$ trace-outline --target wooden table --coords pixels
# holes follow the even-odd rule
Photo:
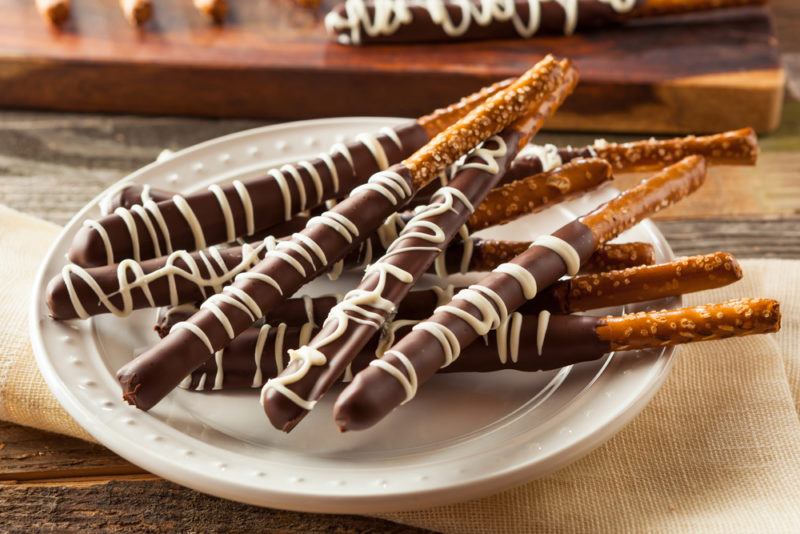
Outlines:
[[[175,485],[144,472],[98,445],[0,422],[0,531],[33,529],[49,531],[232,531],[272,530],[306,532],[339,531],[413,532],[417,530],[373,518],[303,514],[248,506],[217,499]],[[0,116],[0,202],[61,224],[98,192],[129,172],[149,162],[164,148],[176,149],[223,134],[264,124],[259,122],[82,115],[67,115],[2,112]],[[741,257],[765,257],[800,258],[800,47],[800,3],[795,0],[773,0],[789,81],[788,98],[780,131],[762,140],[762,155],[758,168],[714,168],[705,187],[690,199],[658,215],[657,222],[678,255],[727,250]],[[543,134],[540,139],[559,144],[591,142],[591,135]],[[620,185],[628,186],[634,178],[625,178]]]

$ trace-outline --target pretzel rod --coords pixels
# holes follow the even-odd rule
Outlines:
[[[211,20],[214,24],[220,24],[223,22],[227,15],[229,7],[227,0],[193,0],[193,4],[196,9]]]
[[[138,207],[119,209],[97,221],[87,221],[73,240],[68,256],[71,262],[86,267],[112,264],[127,259],[143,260],[161,256],[179,250],[199,250],[214,244],[233,241],[236,237],[253,235],[290,219],[296,214],[330,199],[342,197],[364,182],[373,174],[407,157],[430,140],[437,129],[466,115],[486,99],[504,87],[502,82],[463,99],[456,104],[400,126],[382,129],[378,134],[359,134],[350,144],[335,143],[328,152],[315,157],[269,170],[266,175],[221,186],[212,185],[206,189],[183,196],[173,195],[167,200],[157,201],[151,195],[164,192],[150,189],[151,197]],[[260,157],[259,147],[250,147],[242,157],[249,159]],[[108,204],[122,204],[113,199],[118,193],[114,192]],[[193,171],[203,173],[202,164]]]
[[[543,34],[571,34],[575,31],[616,25],[635,17],[644,17],[749,5],[763,4],[766,0],[579,0],[554,2],[545,0],[483,0],[472,2],[459,2],[452,0],[429,0],[425,2],[408,2],[404,0],[347,0],[334,6],[325,18],[326,29],[340,44],[351,45],[378,43],[426,42],[507,38],[527,38]]]
[[[715,288],[730,284],[740,279],[742,275],[741,269],[734,257],[727,253],[719,252],[711,254],[681,258],[664,264],[636,267],[604,273],[582,275],[569,280],[568,286],[558,298],[564,305],[562,311],[566,313],[597,309],[626,303],[639,302]]]
[[[598,273],[608,271],[624,269],[641,265],[653,265],[656,261],[654,247],[647,243],[633,242],[631,243],[613,243],[605,244],[596,249],[590,258],[581,268],[581,273]],[[482,272],[489,271],[523,253],[531,246],[532,242],[520,242],[496,240],[477,238],[471,238],[473,242],[468,272]],[[466,272],[459,267],[464,257],[460,250],[462,244],[453,242],[447,250],[446,265],[446,274]]]
[[[615,174],[659,170],[689,155],[699,155],[705,157],[707,165],[755,165],[758,153],[758,142],[755,132],[748,128],[704,136],[690,136],[661,140],[650,139],[624,143],[612,143],[600,138],[591,145],[580,147],[557,147],[551,144],[526,146],[513,162],[501,180],[501,184],[506,184],[554,169],[579,158],[601,158],[611,164]],[[436,184],[430,184],[415,196],[414,202],[423,202],[436,188]]]
[[[141,26],[152,18],[153,10],[153,6],[151,0],[119,0],[120,7],[126,20],[133,26]]]
[[[305,230],[282,243],[249,271],[240,275],[234,283],[204,303],[201,310],[185,322],[179,323],[160,343],[120,369],[117,376],[123,387],[124,399],[142,409],[149,409],[180,382],[187,374],[252,324],[257,318],[268,313],[301,287],[334,264],[378,228],[388,216],[406,203],[416,190],[480,142],[500,131],[523,115],[552,91],[562,74],[562,66],[549,56],[509,86],[491,97],[403,162],[373,176],[367,183],[352,191],[349,197],[321,215],[310,220]]]
[[[703,156],[709,166],[718,165],[755,165],[758,154],[758,142],[756,134],[751,127],[704,136],[690,136],[665,140],[647,140],[624,143],[610,143],[601,139],[588,147],[594,156],[604,159],[610,163],[616,172],[652,171],[657,170],[691,155]]]
[[[777,301],[766,299],[743,299],[719,304],[653,312],[643,312],[615,317],[602,317],[551,315],[545,312],[536,316],[521,316],[515,312],[499,326],[496,339],[507,340],[509,331],[518,348],[517,360],[511,353],[513,365],[507,365],[502,355],[497,360],[484,353],[478,368],[472,367],[473,355],[483,347],[463,351],[471,360],[453,362],[451,372],[510,368],[529,371],[553,369],[580,362],[594,360],[611,351],[655,348],[686,343],[777,332],[780,327],[780,311]],[[375,424],[395,407],[414,396],[419,384],[401,371],[395,376],[395,370],[410,369],[394,350],[385,351],[380,362],[370,362],[341,393],[334,406],[334,418],[341,431],[365,429]],[[515,348],[512,342],[509,352]],[[515,341],[516,332],[521,332]]]
[[[44,19],[50,24],[54,26],[60,26],[70,17],[70,0],[36,0],[35,3],[37,10]]]
[[[655,264],[656,260],[654,247],[647,243],[631,242],[629,243],[610,243],[600,246],[582,267],[580,272],[587,273],[596,273],[614,270],[618,270],[639,265],[650,265]],[[475,268],[475,270],[484,270]]]
[[[659,312],[642,312],[616,317],[610,316],[600,319],[596,330],[598,339],[608,344],[611,350],[638,350],[698,341],[716,340],[745,335],[777,332],[780,328],[781,315],[778,302],[770,299],[738,299],[719,304],[713,304],[675,310],[663,310]]]
[[[579,193],[591,190],[612,179],[611,165],[601,159],[577,159],[545,173],[536,174],[504,185],[491,191],[469,219],[468,226],[473,231],[508,222],[522,215],[546,208],[554,203],[563,201]]]
[[[538,238],[528,250],[510,262],[498,267],[478,283],[460,292],[446,305],[438,307],[430,318],[414,327],[413,331],[387,352],[388,360],[378,368],[371,366],[358,374],[367,376],[361,381],[380,391],[360,389],[360,393],[350,400],[366,418],[353,428],[371,426],[405,399],[410,400],[408,384],[423,384],[440,368],[452,364],[459,356],[461,349],[500,325],[509,315],[566,274],[575,275],[596,247],[653,213],[689,194],[702,184],[705,176],[705,164],[701,157],[691,156],[651,177],[584,216],[564,226],[551,235]],[[384,398],[386,402],[371,402],[378,397]]]
[[[531,372],[556,369],[583,362],[599,359],[611,351],[651,349],[672,345],[775,332],[780,329],[780,310],[777,302],[765,299],[744,299],[723,303],[688,308],[603,317],[550,315],[544,323],[540,315],[515,312],[496,330],[488,333],[485,343],[474,343],[465,348],[461,356],[450,366],[440,369],[438,373],[485,372],[508,370]],[[308,323],[300,327],[288,327],[284,324],[268,325],[250,329],[237,338],[216,358],[211,358],[185,378],[179,386],[194,391],[214,391],[257,388],[283,370],[290,363],[284,347],[301,346],[318,328]],[[352,413],[354,398],[373,386],[355,383],[344,391],[336,405],[335,416],[338,424],[345,429],[358,429],[361,416]],[[354,360],[343,377],[345,383],[383,354],[387,340],[375,335]],[[410,332],[416,321],[394,321],[388,327],[389,337],[401,339]],[[648,334],[626,335],[628,331],[639,332],[643,330]],[[539,336],[539,325],[544,325],[543,336]],[[637,344],[632,348],[627,348],[631,339]]]
[[[621,270],[642,265],[654,265],[655,253],[651,244],[634,242],[621,244],[607,244],[598,248],[582,268],[583,274],[602,273],[604,277],[609,275],[603,271]],[[321,324],[334,305],[341,300],[341,296],[328,295],[314,298],[305,297],[287,299],[282,305],[264,318],[266,325],[284,323],[290,326],[301,326],[307,322]],[[472,237],[472,251],[470,271],[489,271],[506,262],[530,248],[532,242],[518,242],[490,240]],[[396,318],[405,319],[427,319],[444,296],[449,301],[453,294],[453,286],[449,285],[442,289],[411,291],[398,307]],[[174,325],[189,318],[199,309],[192,304],[183,304],[163,310],[155,328],[163,338]],[[448,272],[457,272],[463,256],[461,243],[452,243],[446,252]],[[524,310],[545,309],[531,304],[539,300],[538,298],[522,306]],[[557,291],[561,284],[574,283],[565,281],[557,283],[547,290]],[[733,274],[739,273],[738,264],[731,260]],[[678,294],[688,291],[669,293]]]
[[[718,253],[682,258],[663,264],[637,267],[601,273],[579,275],[572,278],[558,281],[522,305],[518,311],[526,316],[545,310],[560,315],[653,300],[721,287],[735,282],[742,277],[741,269],[734,257],[727,253]],[[321,324],[335,305],[341,301],[341,296],[289,298],[280,309],[261,319],[264,324],[285,324],[290,327]],[[455,293],[465,288],[449,285],[443,288],[410,291],[398,305],[393,320],[421,320],[431,315],[437,306],[448,303]],[[163,336],[178,322],[187,318],[198,310],[194,305],[184,305],[162,311],[155,329]]]
[[[430,114],[420,117],[417,121],[419,125],[423,128],[431,139],[465,116],[488,98],[509,87],[515,82],[516,78],[507,78],[491,85],[480,89],[474,93],[462,98],[457,102],[436,110]]]
[[[119,264],[87,269],[69,264],[49,282],[46,292],[47,304],[52,317],[59,320],[82,319],[101,314],[110,313],[120,317],[127,316],[136,309],[190,303],[202,300],[220,292],[239,274],[246,271],[264,258],[267,252],[278,247],[281,242],[268,237],[259,242],[226,248],[212,247],[203,251],[174,253],[169,256],[138,262],[127,260]],[[479,270],[488,271],[511,258],[530,244],[470,238],[465,241],[451,244],[440,261],[436,261],[434,271],[441,276]],[[335,278],[340,270],[366,267],[376,254],[381,255],[385,250],[378,235],[374,235],[332,267],[331,277]]]
[[[474,210],[499,180],[517,153],[560,106],[577,84],[577,73],[564,63],[556,87],[533,104],[533,113],[524,115],[498,134],[488,139],[468,156],[448,186],[442,187],[427,207],[421,209],[406,225],[381,258],[367,267],[361,284],[332,309],[320,332],[306,344],[290,352],[292,362],[280,375],[264,384],[261,399],[265,412],[273,426],[288,433],[339,378],[359,352],[385,323],[416,282],[434,262],[460,230],[468,236],[465,224]]]

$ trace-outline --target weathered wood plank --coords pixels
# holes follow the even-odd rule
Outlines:
[[[356,516],[304,514],[244,505],[195,492],[161,480],[127,480],[125,481],[3,485],[0,492],[0,529],[4,532],[140,532],[144,533],[181,532],[248,532],[359,533],[379,532],[388,533],[421,533],[425,531],[392,523],[384,520]]]
[[[747,218],[733,218],[706,220],[699,219],[689,220],[670,220],[658,221],[657,225],[665,235],[676,254],[687,255],[720,250],[730,252],[740,258],[775,258],[796,259],[800,258],[800,217],[770,220]]]
[[[142,473],[141,469],[127,462],[103,447],[83,441],[4,422],[0,422],[0,480],[42,480],[75,477],[94,477]]]
[[[572,36],[541,36],[535,39],[423,46],[415,45],[352,47],[332,45],[322,26],[323,15],[333,2],[326,0],[315,11],[279,1],[233,2],[231,21],[222,29],[208,25],[186,2],[160,0],[153,21],[141,32],[131,31],[113,3],[74,1],[71,19],[63,32],[51,32],[35,14],[32,2],[0,0],[0,106],[73,111],[294,119],[331,115],[419,114],[432,105],[441,105],[485,84],[520,72],[548,53],[572,58],[581,69],[583,82],[550,127],[581,130],[666,132],[728,128],[745,121],[764,132],[773,129],[780,113],[782,75],[768,9],[757,7],[687,15],[666,24],[654,19]],[[681,44],[681,53],[673,52],[676,41]]]

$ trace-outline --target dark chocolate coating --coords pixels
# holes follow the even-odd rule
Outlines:
[[[391,411],[405,399],[405,392],[399,382],[381,369],[367,368],[361,373],[365,378],[356,379],[345,391],[336,406],[346,405],[348,416],[343,420],[336,416],[341,429],[359,429],[371,426]],[[438,340],[427,331],[419,330],[404,338],[391,348],[411,358],[416,371],[418,383],[423,384],[435,374],[445,361],[443,349]],[[521,266],[533,275],[540,290],[550,286],[567,273],[565,262],[557,253],[548,248],[533,246],[511,262]],[[481,280],[480,284],[494,291],[502,299],[510,313],[520,308],[527,301],[519,284],[507,274],[493,272]],[[578,221],[572,221],[552,234],[574,246],[582,264],[586,262],[597,246],[590,229]],[[462,348],[466,348],[480,336],[469,323],[447,312],[437,312],[429,319],[446,327],[454,334]],[[481,316],[480,311],[465,300],[455,298],[449,303],[477,317]],[[400,369],[404,366],[389,353],[386,360]],[[591,341],[577,336],[574,342],[580,346]],[[378,381],[379,387],[375,387],[373,381]],[[581,332],[569,332],[576,336]]]
[[[315,342],[330,335],[338,329],[340,321],[332,320],[324,325],[321,332],[308,344],[326,355],[325,365],[312,366],[304,376],[287,387],[305,399],[318,400],[344,373],[348,365],[375,334],[375,325],[354,321],[348,321],[343,334],[323,347],[316,347]],[[412,250],[385,257],[375,263],[384,262],[395,266],[409,273],[414,281],[408,284],[388,274],[381,296],[395,305],[399,304],[422,274],[427,271],[441,251],[448,245],[472,213],[460,200],[456,200],[452,209],[426,219],[440,227],[445,237],[443,243],[437,245],[421,238],[400,236],[393,245],[399,249],[409,247],[423,247],[427,250]],[[448,186],[461,191],[474,207],[478,205],[499,180],[518,152],[522,134],[511,126],[500,133],[506,147],[505,153],[495,158],[499,170],[495,173],[475,168],[466,168],[458,172]],[[308,412],[276,389],[267,389],[263,398],[265,411],[274,427],[289,432]],[[377,287],[379,276],[375,273],[366,275],[360,284],[359,289],[369,291]],[[484,163],[483,157],[472,155],[467,159],[467,163]],[[295,372],[301,362],[294,362],[285,370],[286,375]],[[498,144],[490,139],[485,142],[487,148],[496,149]],[[384,311],[370,309],[373,313],[379,313],[385,321],[389,315]]]
[[[278,256],[269,254],[249,272],[269,276],[282,288],[281,292],[263,281],[248,278],[235,282],[232,286],[244,292],[257,304],[264,314],[269,313],[304,285],[324,272],[334,262],[344,257],[380,226],[388,216],[402,206],[395,206],[383,194],[371,189],[367,189],[349,197],[330,210],[352,222],[359,230],[350,243],[342,234],[325,224],[308,225],[301,233],[307,238],[316,242],[327,258],[329,264],[322,264],[312,256],[313,264],[297,251],[289,249],[284,251],[303,267],[305,272],[301,273]],[[173,330],[161,342],[121,368],[116,375],[123,388],[123,398],[143,410],[148,410],[179,384],[182,379],[211,356],[208,347],[196,334],[185,329]],[[201,310],[187,321],[201,330],[208,338],[215,351],[228,344],[231,338],[217,316],[207,310]],[[253,318],[237,307],[222,301],[217,306],[230,323],[234,337],[253,324]],[[411,172],[399,163],[388,170],[401,176],[411,188]]]
[[[602,341],[595,335],[596,327],[601,318],[581,316],[555,315],[550,318],[541,356],[537,350],[537,315],[522,316],[520,332],[518,360],[514,362],[509,357],[505,363],[500,360],[497,348],[497,337],[495,331],[488,333],[486,343],[474,343],[464,349],[460,357],[449,366],[439,369],[438,373],[489,372],[509,369],[527,372],[556,369],[577,363],[598,359],[610,350],[608,343]],[[251,328],[239,336],[226,347],[222,357],[223,369],[222,390],[239,389],[250,389],[261,384],[253,382],[256,372],[255,358],[259,329]],[[199,391],[213,391],[217,367],[216,359],[212,358],[192,372],[188,389]],[[262,382],[277,375],[275,348],[277,328],[273,327],[268,332],[260,358]],[[351,372],[355,375],[368,366],[375,357],[380,337],[376,332],[352,362]],[[282,344],[284,348],[298,347],[300,338],[300,327],[286,327]],[[397,329],[396,338],[400,339],[410,332],[411,325]],[[284,367],[289,364],[285,349],[281,355]],[[206,373],[201,389],[201,376]],[[359,387],[372,388],[369,383]],[[369,376],[358,380],[369,380]]]
[[[109,212],[113,212],[117,208],[121,207],[129,210],[133,205],[142,205],[142,196],[145,186],[134,184],[125,187],[114,194],[110,199],[108,206]],[[175,192],[157,188],[150,188],[148,193],[150,198],[155,202],[169,201],[174,196]]]
[[[429,11],[419,4],[409,6],[412,17],[411,21],[401,25],[392,33],[371,36],[361,28],[360,39],[361,44],[379,43],[458,41],[511,38],[521,37],[511,20],[493,20],[485,26],[478,25],[473,18],[466,32],[456,36],[448,35],[438,23],[433,20]],[[609,4],[595,0],[578,0],[576,30],[582,30],[611,25],[626,20],[624,14],[617,13]],[[541,2],[540,7],[540,23],[536,35],[556,35],[565,33],[566,17],[564,8],[555,2]],[[462,10],[460,6],[451,2],[447,2],[443,5],[455,26],[459,26],[462,19]],[[527,0],[517,0],[514,5],[520,19],[526,27],[530,17],[530,7]],[[345,3],[340,3],[333,7],[333,11],[344,17],[347,17]],[[374,4],[370,2],[366,5],[370,20],[374,22],[375,16]],[[348,34],[347,30],[336,34]]]
[[[511,163],[505,173],[498,182],[497,186],[503,185],[518,180],[532,176],[543,172],[543,164],[538,156],[528,155],[520,156],[515,158]],[[558,153],[563,165],[575,159],[591,157],[593,150],[589,147],[578,148],[568,147],[563,147],[558,149]],[[421,189],[414,197],[409,205],[414,206],[427,204],[431,196],[440,186],[440,181],[434,181]]]
[[[610,350],[609,345],[598,338],[595,330],[600,318],[587,316],[551,316],[549,321],[540,356],[537,349],[537,338],[538,316],[523,316],[520,335],[519,361],[502,364],[497,356],[495,332],[489,333],[489,346],[476,342],[464,348],[460,357],[447,367],[434,369],[434,373],[475,372],[488,372],[506,369],[525,371],[551,370],[574,364],[598,359]],[[388,414],[386,407],[393,409],[406,399],[405,391],[398,381],[384,370],[376,367],[371,367],[367,364],[362,371],[355,375],[352,382],[342,392],[334,405],[334,419],[341,430],[362,430],[372,426]],[[382,357],[402,370],[402,364],[389,352]]]
[[[47,304],[52,318],[60,320],[78,319],[78,313],[73,305],[61,272],[48,283],[46,294]],[[509,243],[474,238],[470,270],[488,270],[508,259],[504,246]],[[167,277],[161,277],[148,283],[152,304],[141,287],[131,290],[132,309],[172,305],[170,300],[169,281]],[[122,308],[123,298],[119,291],[120,286],[117,273],[118,265],[90,268],[85,270],[109,298],[112,304],[118,308]],[[73,273],[70,277],[77,297],[90,317],[110,312],[83,279]],[[214,289],[207,286],[205,296],[201,287],[181,276],[175,276],[177,304],[191,303],[207,297],[214,293]],[[445,252],[445,266],[448,272],[458,272],[463,254],[463,244],[459,242],[450,245]],[[220,250],[220,255],[229,271],[242,262],[242,247],[231,247]],[[347,253],[343,265],[345,269],[361,266],[364,262],[365,247],[363,245]],[[166,262],[164,257],[144,261],[139,264],[145,274],[151,273],[163,267]],[[370,238],[373,259],[385,253],[378,235],[373,234]],[[209,274],[207,264],[201,260],[199,251],[190,255],[195,259],[200,275],[206,278]],[[179,258],[173,263],[177,267],[186,269],[185,261]],[[262,248],[258,258],[263,258],[267,250]],[[212,265],[218,270],[216,263],[211,260]]]
[[[377,162],[367,147],[359,141],[347,144],[353,159],[352,168],[344,154],[336,153],[331,156],[337,170],[340,185],[339,192],[334,192],[331,171],[322,159],[316,158],[309,161],[320,175],[324,187],[322,199],[316,199],[311,174],[301,165],[294,165],[301,177],[308,193],[308,208],[347,192],[362,183],[379,170]],[[253,206],[255,232],[262,231],[285,221],[283,201],[279,186],[273,177],[268,175],[245,181]],[[199,219],[207,246],[226,241],[225,221],[217,199],[212,192],[205,189],[184,197]],[[107,257],[103,241],[97,231],[88,227],[82,227],[74,238],[68,254],[69,261],[85,267],[105,265],[113,262]],[[384,150],[390,163],[396,163],[409,156],[428,141],[428,136],[422,127],[415,122],[394,129],[402,143],[402,150],[386,135],[376,136]],[[170,231],[170,238],[173,250],[196,250],[194,237],[187,222],[172,200],[157,203]],[[111,214],[97,221],[107,230],[114,253],[114,263],[133,256],[133,243],[124,220],[118,215]],[[244,207],[234,187],[226,184],[222,188],[231,208],[237,237],[246,235]],[[154,258],[155,248],[148,231],[140,216],[133,212],[140,240],[140,259]],[[293,207],[299,204],[299,193],[292,179],[288,181]],[[157,230],[161,252],[168,250],[164,236]]]

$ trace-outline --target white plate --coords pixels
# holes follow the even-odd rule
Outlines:
[[[142,310],[125,319],[105,315],[86,321],[57,322],[49,319],[44,297],[46,282],[61,270],[69,243],[84,219],[99,216],[98,196],[74,217],[51,248],[36,279],[31,312],[31,336],[39,367],[53,392],[71,415],[102,444],[146,470],[196,490],[247,503],[309,512],[368,513],[415,509],[483,496],[540,476],[588,453],[629,421],[654,394],[670,369],[672,350],[608,356],[602,360],[546,373],[500,372],[482,375],[436,376],[414,400],[368,431],[339,434],[331,418],[331,407],[337,391],[332,391],[289,436],[270,427],[253,392],[205,394],[177,390],[148,413],[124,404],[113,373],[141,349],[155,343],[154,310]],[[299,122],[250,130],[197,145],[135,172],[126,181],[188,192],[215,182],[254,174],[283,162],[313,155],[334,142],[401,121],[389,118],[345,118]],[[614,195],[615,190],[607,186],[589,195],[489,232],[494,237],[522,240],[548,233]],[[620,238],[654,243],[660,261],[673,256],[663,237],[650,222],[644,222]],[[350,276],[339,282],[317,281],[306,289],[309,294],[352,287],[358,277]],[[678,299],[655,306],[675,305]]]

